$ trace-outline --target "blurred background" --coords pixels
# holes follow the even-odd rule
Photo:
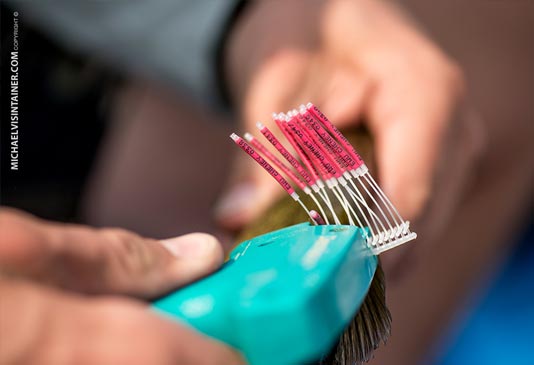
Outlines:
[[[194,231],[205,231],[226,238],[213,221],[212,209],[227,177],[234,148],[227,135],[236,128],[237,122],[230,112],[211,109],[197,103],[186,92],[128,74],[99,60],[63,46],[24,18],[21,13],[21,116],[20,133],[25,147],[19,161],[24,168],[17,172],[9,171],[8,138],[8,82],[1,82],[2,133],[1,204],[19,208],[48,219],[102,226],[120,226],[157,239]],[[377,354],[376,363],[386,363],[396,353],[406,352],[423,364],[534,364],[532,329],[534,325],[534,237],[532,207],[532,145],[534,117],[534,6],[530,0],[437,1],[405,0],[403,4],[435,41],[460,63],[467,79],[470,100],[480,113],[489,131],[488,152],[496,162],[481,174],[481,179],[495,180],[493,186],[465,206],[455,217],[448,232],[442,239],[451,245],[428,256],[424,264],[387,293],[394,320],[392,340]],[[1,3],[2,33],[1,69],[4,80],[10,55],[6,45],[12,38],[12,7]],[[505,225],[505,236],[486,239],[488,224]],[[514,130],[524,131],[518,138]]]

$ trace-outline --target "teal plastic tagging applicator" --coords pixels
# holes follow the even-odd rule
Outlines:
[[[362,228],[344,225],[326,225],[312,226],[306,222],[263,235],[241,243],[230,253],[230,258],[219,271],[189,286],[168,295],[152,303],[155,309],[237,349],[243,353],[249,363],[253,365],[278,365],[301,364],[318,359],[329,351],[358,310],[367,293],[377,266],[377,258],[367,246]]]
[[[251,365],[295,365],[317,360],[327,354],[359,309],[370,287],[377,268],[377,255],[416,238],[416,233],[410,231],[409,222],[404,220],[370,174],[364,162],[351,144],[317,107],[309,103],[292,111],[273,115],[274,121],[298,154],[298,158],[292,155],[269,129],[261,123],[256,124],[259,130],[301,176],[303,181],[287,166],[280,161],[248,132],[244,139],[233,133],[230,137],[234,142],[273,177],[317,225],[300,224],[269,233],[244,242],[233,250],[228,261],[217,273],[154,302],[155,309],[241,351]],[[311,198],[323,215],[308,209],[292,186],[265,158],[286,174],[296,186]],[[330,197],[337,200],[348,220],[348,225],[342,225],[334,210]],[[338,225],[328,225],[327,207],[333,220]],[[298,163],[299,158],[308,168]]]

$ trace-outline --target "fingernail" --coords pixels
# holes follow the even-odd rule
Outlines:
[[[212,255],[219,245],[219,243],[216,238],[208,234],[202,233],[194,233],[160,241],[162,245],[168,249],[174,256],[181,258],[201,258]]]
[[[239,214],[254,202],[257,194],[257,189],[253,184],[247,183],[243,183],[236,186],[219,201],[215,208],[215,215],[220,218],[223,218]]]

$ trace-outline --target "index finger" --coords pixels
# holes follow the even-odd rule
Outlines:
[[[460,94],[455,76],[444,76],[427,78],[425,74],[421,75],[414,70],[406,69],[406,74],[377,81],[367,107],[367,114],[370,127],[376,139],[377,161],[379,168],[378,174],[381,186],[405,218],[410,219],[417,217],[427,202],[431,189],[438,158],[449,122]]]
[[[86,297],[74,295],[22,280],[13,280],[0,277],[0,311],[1,315],[0,334],[2,341],[0,348],[0,363],[78,364],[82,363],[95,364],[194,364],[234,365],[242,364],[243,360],[238,353],[227,346],[181,325],[159,316],[133,300],[107,297]]]

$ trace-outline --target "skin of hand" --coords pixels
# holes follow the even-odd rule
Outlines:
[[[149,364],[240,364],[244,362],[237,353],[226,346],[151,311],[141,299],[152,298],[206,275],[217,269],[223,260],[223,251],[217,240],[210,235],[195,233],[163,241],[147,239],[122,229],[97,229],[76,225],[47,222],[16,210],[4,208],[0,210],[0,357],[1,364]]]
[[[258,120],[272,127],[268,119],[272,113],[295,108],[310,101],[316,105],[339,127],[365,122],[370,130],[375,141],[379,183],[406,220],[413,220],[426,208],[430,196],[441,151],[458,146],[445,146],[448,129],[453,128],[452,115],[463,94],[463,77],[457,65],[418,30],[403,12],[391,3],[383,0],[289,0],[285,1],[258,1],[250,5],[232,31],[226,51],[227,82],[234,102],[244,123],[244,130],[259,135],[254,124]],[[282,191],[273,179],[238,150],[234,174],[230,180],[229,187],[216,208],[216,218],[226,228],[237,229],[258,216]]]

